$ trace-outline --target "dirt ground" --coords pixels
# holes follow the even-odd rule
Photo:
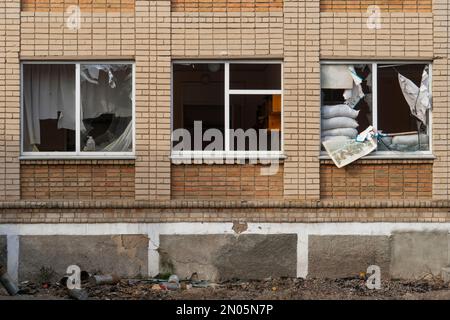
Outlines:
[[[83,288],[87,291],[90,299],[99,299],[110,300],[119,299],[152,300],[181,299],[192,300],[215,299],[219,300],[226,299],[248,299],[255,300],[292,299],[299,300],[324,299],[450,299],[450,286],[439,280],[401,281],[382,281],[381,290],[369,290],[365,285],[365,281],[357,278],[347,278],[345,279],[270,279],[259,281],[232,281],[219,284],[211,284],[206,288],[193,288],[185,290],[155,290],[154,284],[144,280],[122,280],[116,285],[100,285],[94,286],[87,283],[83,284]],[[48,288],[29,282],[21,284],[21,295],[9,298],[4,290],[0,290],[0,299],[70,299],[67,289],[59,284],[52,284]]]

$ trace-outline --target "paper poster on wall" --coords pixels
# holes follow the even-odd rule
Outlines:
[[[359,142],[353,139],[349,139],[344,142],[340,141],[333,140],[325,141],[322,143],[325,149],[337,167],[339,168],[343,167],[372,152],[377,149],[377,143],[376,139],[368,139],[362,142]]]

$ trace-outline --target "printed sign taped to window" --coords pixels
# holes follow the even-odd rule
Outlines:
[[[372,152],[377,148],[377,143],[376,139],[368,139],[362,142],[359,142],[353,139],[344,140],[329,140],[322,143],[325,149],[337,167],[339,168],[343,167]]]

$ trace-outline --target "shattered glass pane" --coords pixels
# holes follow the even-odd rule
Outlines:
[[[80,135],[81,151],[88,152],[132,152],[133,144],[132,103],[132,65],[128,64],[85,64],[80,67],[81,111]]]
[[[381,140],[378,145],[378,151],[393,151],[404,152],[425,151],[429,151],[428,119],[431,106],[431,98],[429,97],[428,68],[428,64],[378,64],[378,130],[388,135]]]

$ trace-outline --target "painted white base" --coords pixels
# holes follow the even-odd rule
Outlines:
[[[7,235],[7,246],[8,272],[13,279],[17,281],[18,277],[19,249],[19,236],[24,235],[111,235],[136,234],[144,234],[149,236],[148,259],[148,276],[156,276],[159,272],[159,255],[158,251],[160,235],[232,234],[239,236],[232,229],[233,223],[199,223],[163,223],[159,224],[137,223],[76,224],[10,224],[0,225],[0,235]],[[304,278],[308,275],[308,235],[390,235],[395,231],[450,231],[450,223],[308,223],[248,223],[248,229],[240,234],[297,234],[298,238],[297,249],[297,277]]]

